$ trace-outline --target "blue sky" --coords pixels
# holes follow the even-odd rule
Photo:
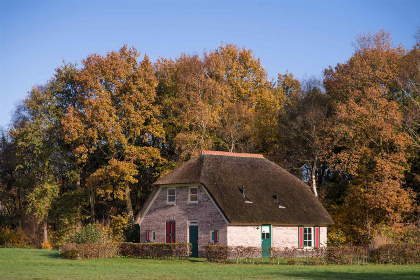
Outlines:
[[[253,50],[256,57],[260,58],[270,77],[289,71],[299,78],[321,75],[324,68],[347,60],[353,53],[352,43],[358,34],[378,31],[382,28],[390,32],[395,42],[401,43],[407,48],[414,46],[416,30],[420,25],[420,1],[373,1],[369,0],[361,1],[255,1],[136,1],[132,0],[118,1],[72,1],[68,0],[44,1],[12,1],[0,0],[0,126],[6,128],[16,104],[25,97],[33,85],[44,84],[53,74],[55,68],[62,65],[62,61],[77,62],[92,53],[106,54],[109,50],[117,50],[125,44],[136,47],[142,54],[147,53],[152,60],[161,56],[174,58],[183,52],[191,54],[202,54],[204,50],[216,49],[221,42],[237,44]]]

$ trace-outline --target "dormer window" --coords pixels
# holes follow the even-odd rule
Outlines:
[[[175,204],[176,202],[176,188],[168,188],[167,191],[167,203],[170,204]]]
[[[189,190],[189,203],[198,203],[198,187],[190,187]]]

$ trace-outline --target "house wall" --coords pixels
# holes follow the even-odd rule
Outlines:
[[[253,226],[227,226],[227,246],[242,246],[257,247],[261,247],[261,241],[262,243],[261,234],[261,227]]]
[[[166,243],[166,220],[174,220],[176,228],[176,242],[189,242],[189,237],[188,235],[189,227],[188,221],[198,221],[198,242],[199,256],[203,256],[204,246],[210,243],[210,230],[219,230],[219,240],[218,245],[227,245],[227,229],[226,231],[227,222],[202,185],[198,187],[198,203],[188,203],[189,187],[187,186],[176,187],[176,205],[167,205],[167,187],[160,188],[156,197],[140,224],[141,233],[140,234],[140,242],[146,242],[146,231],[151,230],[155,231],[157,243]]]
[[[262,242],[261,237],[261,226],[251,226],[227,226],[227,245],[232,246],[245,246],[260,247]],[[272,247],[281,248],[294,248],[298,247],[298,226],[272,226],[271,238],[272,240]],[[320,246],[322,247],[326,246],[327,238],[327,227],[320,227]]]

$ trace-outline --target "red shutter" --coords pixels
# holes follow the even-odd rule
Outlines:
[[[319,247],[320,245],[320,228],[321,227],[318,226],[314,227],[315,233],[315,247]]]
[[[149,242],[150,242],[150,231],[146,231],[146,241]]]
[[[298,228],[298,246],[299,248],[303,248],[303,228],[304,227],[300,226]]]
[[[175,221],[170,222],[172,223],[172,233],[171,231],[172,237],[172,243],[175,243]]]

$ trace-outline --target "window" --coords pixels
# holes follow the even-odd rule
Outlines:
[[[214,230],[210,232],[210,240],[212,243],[216,243],[219,242],[219,232],[218,230]]]
[[[175,243],[175,221],[166,221],[166,243]]]
[[[262,226],[262,239],[270,239],[270,226]]]
[[[176,188],[168,188],[167,191],[167,203],[170,204],[175,204],[176,202]]]
[[[311,247],[313,246],[312,239],[313,241],[313,236],[312,227],[304,227],[303,234],[303,244],[305,248]]]
[[[146,242],[150,243],[151,242],[155,242],[156,239],[155,232],[151,230],[147,230],[146,233]]]
[[[311,227],[307,227],[301,226],[298,228],[299,234],[298,247],[301,248],[308,248],[319,247],[320,245],[320,228],[319,226]]]
[[[198,203],[198,187],[190,187],[189,190],[189,203]]]

